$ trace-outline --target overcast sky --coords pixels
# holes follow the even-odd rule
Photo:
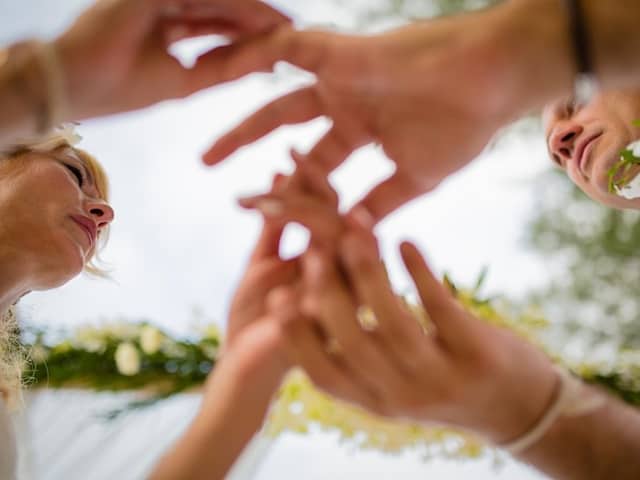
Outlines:
[[[224,325],[228,304],[260,225],[258,217],[234,206],[238,195],[265,190],[274,172],[291,170],[287,152],[292,145],[305,151],[328,127],[324,119],[305,126],[285,128],[236,154],[220,167],[208,169],[201,165],[198,155],[218,136],[266,101],[309,80],[308,76],[283,67],[275,78],[257,74],[237,83],[197,94],[187,100],[162,104],[138,113],[85,122],[78,131],[84,137],[80,146],[94,154],[105,165],[112,182],[112,203],[117,215],[104,256],[112,268],[111,281],[82,277],[55,291],[33,294],[23,302],[22,309],[30,321],[55,325],[75,325],[123,316],[130,319],[146,318],[176,333],[190,333],[194,321],[212,320]],[[545,280],[541,261],[525,251],[521,244],[525,224],[530,216],[535,193],[530,180],[548,166],[541,135],[510,135],[468,168],[443,184],[436,192],[405,207],[380,225],[378,231],[390,274],[399,291],[406,291],[410,283],[399,262],[397,246],[402,239],[413,239],[424,249],[437,272],[448,271],[457,282],[471,284],[484,266],[489,266],[487,292],[517,295]],[[364,473],[372,480],[400,476],[405,479],[422,478],[436,474],[436,478],[494,478],[485,465],[426,467],[413,458],[402,459],[374,454],[351,456],[329,436],[318,435],[307,439],[289,438],[278,443],[271,452],[258,478],[309,479],[305,472],[310,458],[317,460],[320,478],[355,478]],[[66,0],[62,3],[45,0],[0,1],[0,45],[29,35],[53,35],[66,25],[89,0]],[[347,206],[392,170],[380,152],[370,148],[358,152],[332,179]],[[301,25],[334,23],[346,28],[354,24],[348,10],[325,0],[305,1],[278,1]],[[304,233],[293,230],[287,240],[287,251],[291,254],[304,246]],[[180,49],[188,57],[198,46],[190,45]]]

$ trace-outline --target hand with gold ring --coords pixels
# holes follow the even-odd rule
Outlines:
[[[300,309],[282,308],[276,316],[285,326],[288,348],[297,363],[305,369],[316,385],[332,394],[386,416],[442,423],[471,430],[497,443],[507,442],[525,432],[544,412],[552,400],[557,387],[557,376],[550,361],[544,354],[507,331],[482,322],[462,308],[445,286],[435,278],[415,246],[405,242],[401,247],[402,258],[432,324],[428,334],[408,306],[392,289],[384,266],[380,260],[377,241],[372,231],[373,223],[357,210],[344,217],[319,197],[285,190],[276,195],[261,196],[259,201],[270,201],[273,215],[283,220],[299,222],[311,231],[310,249],[301,257],[303,292],[279,289],[280,303],[300,301]],[[364,329],[359,319],[365,307],[375,319],[375,329]],[[311,176],[318,175],[313,182],[327,182],[321,171],[314,172],[310,165],[299,162]],[[327,345],[339,345],[339,353]]]

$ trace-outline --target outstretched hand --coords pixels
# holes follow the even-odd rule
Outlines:
[[[502,86],[506,83],[503,72],[495,66],[498,60],[491,25],[498,16],[494,10],[483,13],[414,24],[388,33],[366,37],[360,37],[321,32],[282,30],[269,37],[264,48],[275,56],[315,74],[316,83],[278,98],[255,113],[218,140],[204,156],[205,164],[216,164],[241,147],[251,143],[283,125],[303,123],[318,117],[328,117],[333,125],[307,155],[310,161],[328,172],[339,166],[354,150],[371,143],[379,143],[396,166],[395,173],[371,191],[361,203],[377,221],[410,200],[436,187],[445,177],[463,167],[480,153],[497,129],[520,113],[521,102]]]
[[[75,120],[138,109],[166,99],[180,98],[210,86],[235,79],[255,71],[269,71],[274,61],[259,48],[261,36],[291,22],[287,17],[259,0],[100,0],[81,15],[70,28],[55,43],[64,69],[69,102],[70,116]],[[192,68],[185,68],[168,51],[169,45],[174,41],[209,34],[225,35],[233,43],[212,50],[200,56]]]

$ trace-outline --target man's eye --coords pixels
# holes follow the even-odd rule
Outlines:
[[[83,178],[81,170],[73,165],[65,164],[66,168],[77,178],[79,186],[81,186],[82,188],[83,182]]]
[[[567,102],[565,106],[565,110],[567,117],[570,117],[574,115],[580,110],[581,110],[584,105],[579,102],[576,98],[570,98]]]
[[[567,117],[569,117],[573,115],[575,111],[576,105],[573,99],[570,99],[567,103],[565,107],[565,109]]]

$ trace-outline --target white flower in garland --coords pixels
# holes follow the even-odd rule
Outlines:
[[[119,320],[114,322],[108,323],[104,326],[103,331],[104,334],[116,339],[131,341],[138,339],[140,334],[140,325],[138,324],[128,322],[124,320]]]
[[[140,345],[143,352],[148,355],[152,355],[158,352],[162,345],[165,338],[164,334],[158,329],[150,325],[146,325],[141,328],[140,335]]]
[[[129,342],[122,342],[117,348],[115,354],[115,360],[118,371],[123,375],[128,376],[136,375],[140,370],[140,355],[135,345]]]
[[[77,346],[82,348],[89,352],[100,353],[105,351],[107,342],[103,331],[102,330],[92,326],[84,326],[77,329],[73,343]]]

